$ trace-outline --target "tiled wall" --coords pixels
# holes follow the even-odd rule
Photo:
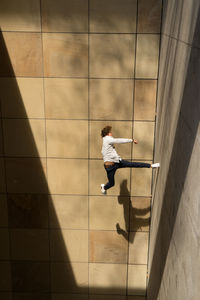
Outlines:
[[[161,166],[153,186],[153,196],[152,216],[149,253],[149,271],[148,300],[166,300],[171,299],[175,300],[200,299],[200,292],[199,283],[200,273],[199,264],[200,260],[199,253],[200,201],[199,203],[200,187],[199,183],[200,177],[200,121],[200,87],[199,83],[200,73],[200,2],[193,0],[189,1],[185,0],[179,1],[168,0],[163,2],[163,19],[159,73],[156,131],[155,138],[155,159],[160,161]]]
[[[0,204],[1,247],[0,256],[0,298],[7,300],[51,299],[56,300],[71,299],[110,300],[144,300],[146,293],[146,282],[152,171],[148,169],[126,169],[118,171],[116,175],[116,186],[108,191],[107,197],[100,194],[100,184],[107,181],[101,155],[101,143],[100,130],[107,124],[113,125],[113,136],[118,137],[135,138],[139,141],[138,145],[120,145],[116,147],[122,157],[128,159],[151,162],[153,158],[154,132],[159,50],[161,7],[161,0],[20,0],[16,1],[2,0],[0,4],[1,47],[0,58],[1,139],[0,158],[1,167]]]

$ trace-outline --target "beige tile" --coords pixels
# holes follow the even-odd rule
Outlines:
[[[84,34],[73,34],[53,33],[47,34],[43,34],[44,58],[44,70],[45,76],[50,77],[72,77],[70,76],[79,77],[88,77],[88,35]]]
[[[131,195],[134,196],[143,196],[147,197],[151,196],[151,187],[152,173],[152,169],[150,168],[136,168],[132,169],[131,190]]]
[[[7,119],[3,121],[5,149],[5,154],[8,156],[18,156],[27,157],[25,156],[34,157],[46,157],[45,134],[45,120],[12,119]]]
[[[46,123],[47,145],[47,157],[68,158],[88,158],[88,121],[64,120],[47,120]]]
[[[11,272],[11,266],[9,262],[5,262],[1,261],[0,264],[0,290],[3,291],[11,291],[12,289]]]
[[[132,120],[133,116],[133,82],[132,80],[104,79],[94,79],[90,81],[90,119],[107,120]]]
[[[78,292],[82,294],[87,293],[88,291],[88,264],[86,263],[52,263],[51,266],[51,288],[53,293],[55,292],[59,292],[61,293],[66,292],[68,293],[73,292],[77,293]]]
[[[29,292],[33,293],[37,292],[46,293],[50,292],[50,275],[49,268],[50,270],[49,262],[42,262],[24,261],[21,261],[17,262],[12,262],[12,281],[13,291],[16,292]]]
[[[66,0],[60,0],[56,1],[52,0],[42,0],[43,25],[43,31],[56,32],[88,32],[88,0],[72,0],[74,1]]]
[[[126,300],[126,296],[110,295],[89,295],[89,300]]]
[[[132,78],[134,70],[134,63],[135,41],[135,35],[120,35],[114,34],[110,35],[102,34],[93,34],[90,38],[90,77],[107,78]]]
[[[73,194],[78,195],[76,194],[87,195],[88,193],[88,160],[72,159],[47,159],[48,168],[48,172],[49,188],[53,194]]]
[[[136,80],[135,83],[135,90],[134,111],[134,120],[150,120],[154,121],[155,119],[156,101],[156,97],[157,81],[155,80]]]
[[[6,191],[5,175],[5,171],[4,160],[3,158],[0,158],[0,191],[1,193],[5,193]]]
[[[119,223],[122,228],[126,228],[126,221],[123,214],[128,215],[129,213],[129,198],[127,197],[121,197],[120,199],[120,204],[118,202],[120,198],[116,197],[110,197],[92,196],[89,201],[90,217],[90,229],[95,230],[116,230],[116,224]],[[122,203],[124,205],[120,205]]]
[[[130,230],[133,231],[149,231],[150,217],[150,199],[152,198],[144,197],[133,197],[131,198],[130,213]]]
[[[138,3],[138,27],[137,29],[139,33],[160,33],[161,14],[162,2],[161,0],[150,0],[146,1],[144,0],[140,0]]]
[[[129,265],[128,268],[128,295],[145,295],[146,293],[146,281],[147,267],[144,265]]]
[[[137,36],[137,41],[136,62],[136,78],[145,78],[156,79],[158,75],[158,69],[159,49],[159,35],[147,34],[142,34]]]
[[[51,259],[54,261],[79,262],[88,262],[88,231],[84,230],[60,230],[52,229],[50,232],[50,251]]]
[[[2,0],[0,3],[0,8],[1,30],[4,31],[41,31],[40,16],[40,1],[38,0],[21,0],[17,1],[7,0],[8,1]]]
[[[127,263],[128,251],[128,241],[124,240],[124,237],[120,235],[115,231],[91,231],[89,240],[90,242],[89,250],[90,252],[90,262],[97,263]]]
[[[31,33],[9,32],[4,32],[3,34],[4,42],[7,48],[8,54],[4,51],[3,55],[5,56],[2,62],[2,66],[0,72],[0,77],[7,77],[13,74],[12,68],[13,68],[15,77],[16,76],[38,77],[43,75],[42,68],[42,56],[41,37],[41,33]]]
[[[45,175],[46,171],[46,159],[30,158],[6,158],[7,179],[8,191],[10,193],[47,193],[47,183]]]
[[[1,193],[0,198],[0,227],[7,227],[8,225],[8,215],[7,200],[6,195],[2,195]]]
[[[0,246],[1,244],[0,251],[0,260],[9,260],[10,256],[9,245],[9,230],[7,229],[0,229]]]
[[[147,232],[130,232],[129,237],[129,264],[147,264],[148,247],[148,243],[149,233]]]
[[[41,261],[45,261],[49,260],[49,245],[48,232],[47,230],[35,229],[13,229],[10,231],[11,251],[11,255],[12,259],[17,260],[22,260]]]
[[[113,294],[122,294],[120,295],[126,294],[126,288],[127,266],[124,264],[100,264],[90,263],[89,268],[89,281],[90,293]]]
[[[153,153],[154,133],[154,129],[155,123],[153,122],[139,122],[135,121],[134,124],[134,129],[133,134],[135,139],[137,139],[138,143],[139,144],[133,145],[133,154],[132,152],[133,159],[142,160],[152,160],[153,158]]]
[[[88,300],[88,295],[78,294],[67,294],[69,293],[65,294],[62,293],[56,294],[55,293],[51,295],[51,299],[54,300],[64,300],[68,299],[73,300]]]
[[[48,228],[48,196],[44,194],[8,194],[8,204],[9,226],[12,228],[39,228],[41,229]]]
[[[102,147],[102,142],[101,131],[104,127],[108,125],[112,126],[112,132],[114,137],[119,138],[132,138],[132,122],[108,121],[110,122],[100,121],[91,121],[90,124],[90,157],[93,158],[99,159],[100,158],[102,159],[101,149]],[[130,159],[131,157],[131,143],[126,143],[128,144],[115,144],[115,147],[118,154],[124,159]]]
[[[88,118],[88,79],[75,79],[53,78],[45,78],[45,93],[46,117],[49,118],[84,119]]]
[[[137,0],[112,0],[108,1],[104,0],[93,0],[90,4],[90,18],[91,16],[90,25],[90,32],[113,32],[120,33],[124,32],[127,33],[131,33],[136,32],[136,26]]]
[[[88,229],[88,197],[86,196],[79,196],[71,195],[73,196],[56,195],[52,195],[49,199],[49,215],[50,221],[49,226],[52,228],[78,229]]]
[[[2,103],[2,116],[6,118],[44,118],[44,100],[43,83],[43,79],[39,78],[0,78],[1,97]]]
[[[90,195],[101,195],[100,185],[103,183],[107,183],[108,179],[107,180],[106,170],[104,169],[104,165],[103,160],[90,160],[89,168],[90,168],[89,189]],[[120,193],[122,193],[121,195],[129,195],[130,193],[130,169],[128,168],[123,168],[125,169],[118,170],[116,171],[115,178],[115,186],[108,190],[107,191],[107,195],[120,195]],[[127,190],[121,189],[122,184],[125,180],[127,183]]]

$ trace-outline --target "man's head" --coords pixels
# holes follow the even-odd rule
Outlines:
[[[111,135],[110,136],[112,135],[111,129],[112,131],[112,127],[111,126],[107,126],[103,128],[101,132],[101,136],[103,137],[107,135]]]

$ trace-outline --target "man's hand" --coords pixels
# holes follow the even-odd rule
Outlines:
[[[135,139],[133,139],[133,143],[136,144],[138,144],[138,141]]]

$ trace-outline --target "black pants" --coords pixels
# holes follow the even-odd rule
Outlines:
[[[131,162],[124,160],[122,160],[118,163],[116,163],[108,168],[105,168],[107,175],[109,181],[108,182],[104,187],[105,191],[106,190],[114,186],[115,182],[114,178],[116,170],[120,168],[150,168],[151,166],[151,165],[147,163],[135,162]],[[105,165],[103,166],[105,167]]]

